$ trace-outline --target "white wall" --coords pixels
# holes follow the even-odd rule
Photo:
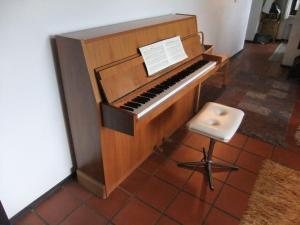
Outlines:
[[[257,33],[260,21],[260,18],[262,10],[263,2],[262,0],[252,0],[252,4],[250,14],[249,19],[246,36],[246,40],[253,41],[256,33]]]
[[[104,0],[54,0],[50,1],[32,0],[0,0],[0,75],[0,198],[4,205],[9,217],[11,217],[69,175],[72,165],[64,122],[49,38],[52,35],[75,30],[153,16],[177,12],[184,13],[197,14],[201,30],[205,32],[207,41],[216,45],[216,50],[231,55],[242,49],[245,35],[251,0],[163,0],[165,1],[155,0],[150,1],[134,0],[121,1],[113,0],[108,1]]]
[[[263,12],[268,14],[274,1],[275,0],[266,0],[262,10]]]
[[[229,54],[227,55],[232,56],[241,50],[244,46],[245,37],[247,29],[248,22],[251,6],[251,0],[224,0],[220,1],[214,1],[218,3],[214,4],[219,7],[217,12],[213,13],[218,16],[218,20],[219,25],[218,29],[215,34],[215,36],[217,39],[214,43],[216,46],[216,51],[222,53]]]
[[[298,11],[293,24],[292,27],[288,42],[286,50],[282,63],[284,65],[292,66],[294,61],[294,59],[295,57],[300,55],[300,49],[298,49],[298,45],[300,41],[300,12]]]

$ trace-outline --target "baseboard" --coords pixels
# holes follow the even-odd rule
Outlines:
[[[241,54],[241,53],[244,49],[245,48],[242,49],[230,57],[230,59],[232,59],[236,57],[240,54]]]
[[[16,220],[27,213],[28,212],[34,208],[46,199],[63,186],[63,184],[72,179],[77,176],[76,175],[74,172],[67,177],[52,188],[37,199],[23,209],[15,215],[9,219],[9,220],[11,224],[15,224]],[[2,225],[1,222],[0,225]],[[4,225],[6,225],[5,223]]]
[[[105,186],[101,183],[88,175],[82,171],[78,169],[77,168],[76,174],[77,172],[77,179],[80,184],[88,190],[100,197],[104,199],[107,198],[106,189],[105,191]]]

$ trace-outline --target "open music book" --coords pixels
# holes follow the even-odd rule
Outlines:
[[[147,69],[148,75],[149,76],[153,75],[158,72],[164,69],[185,59],[188,57],[183,47],[181,40],[179,36],[177,36],[172,38],[157,42],[156,43],[139,48],[144,60]]]

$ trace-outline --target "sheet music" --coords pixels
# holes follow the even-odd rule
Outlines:
[[[170,64],[168,60],[163,42],[158,42],[153,44],[140,48],[141,53],[144,59],[144,60],[148,73],[149,76],[154,74],[165,68],[169,66]]]
[[[168,59],[171,65],[175,64],[187,58],[187,56],[184,50],[181,40],[179,36],[176,36],[176,37],[168,39],[163,41],[166,51]]]
[[[177,36],[176,37],[168,39],[146,46],[140,48],[141,53],[143,57],[147,70],[149,76],[150,76],[162,70],[187,58],[188,57],[185,52],[180,38],[181,37]]]

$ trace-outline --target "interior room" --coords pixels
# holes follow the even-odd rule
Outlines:
[[[212,0],[118,1],[88,0],[82,1],[60,0],[45,1],[29,0],[24,1],[2,0],[0,4],[0,72],[0,225],[207,225],[300,224],[300,12],[300,0]]]

